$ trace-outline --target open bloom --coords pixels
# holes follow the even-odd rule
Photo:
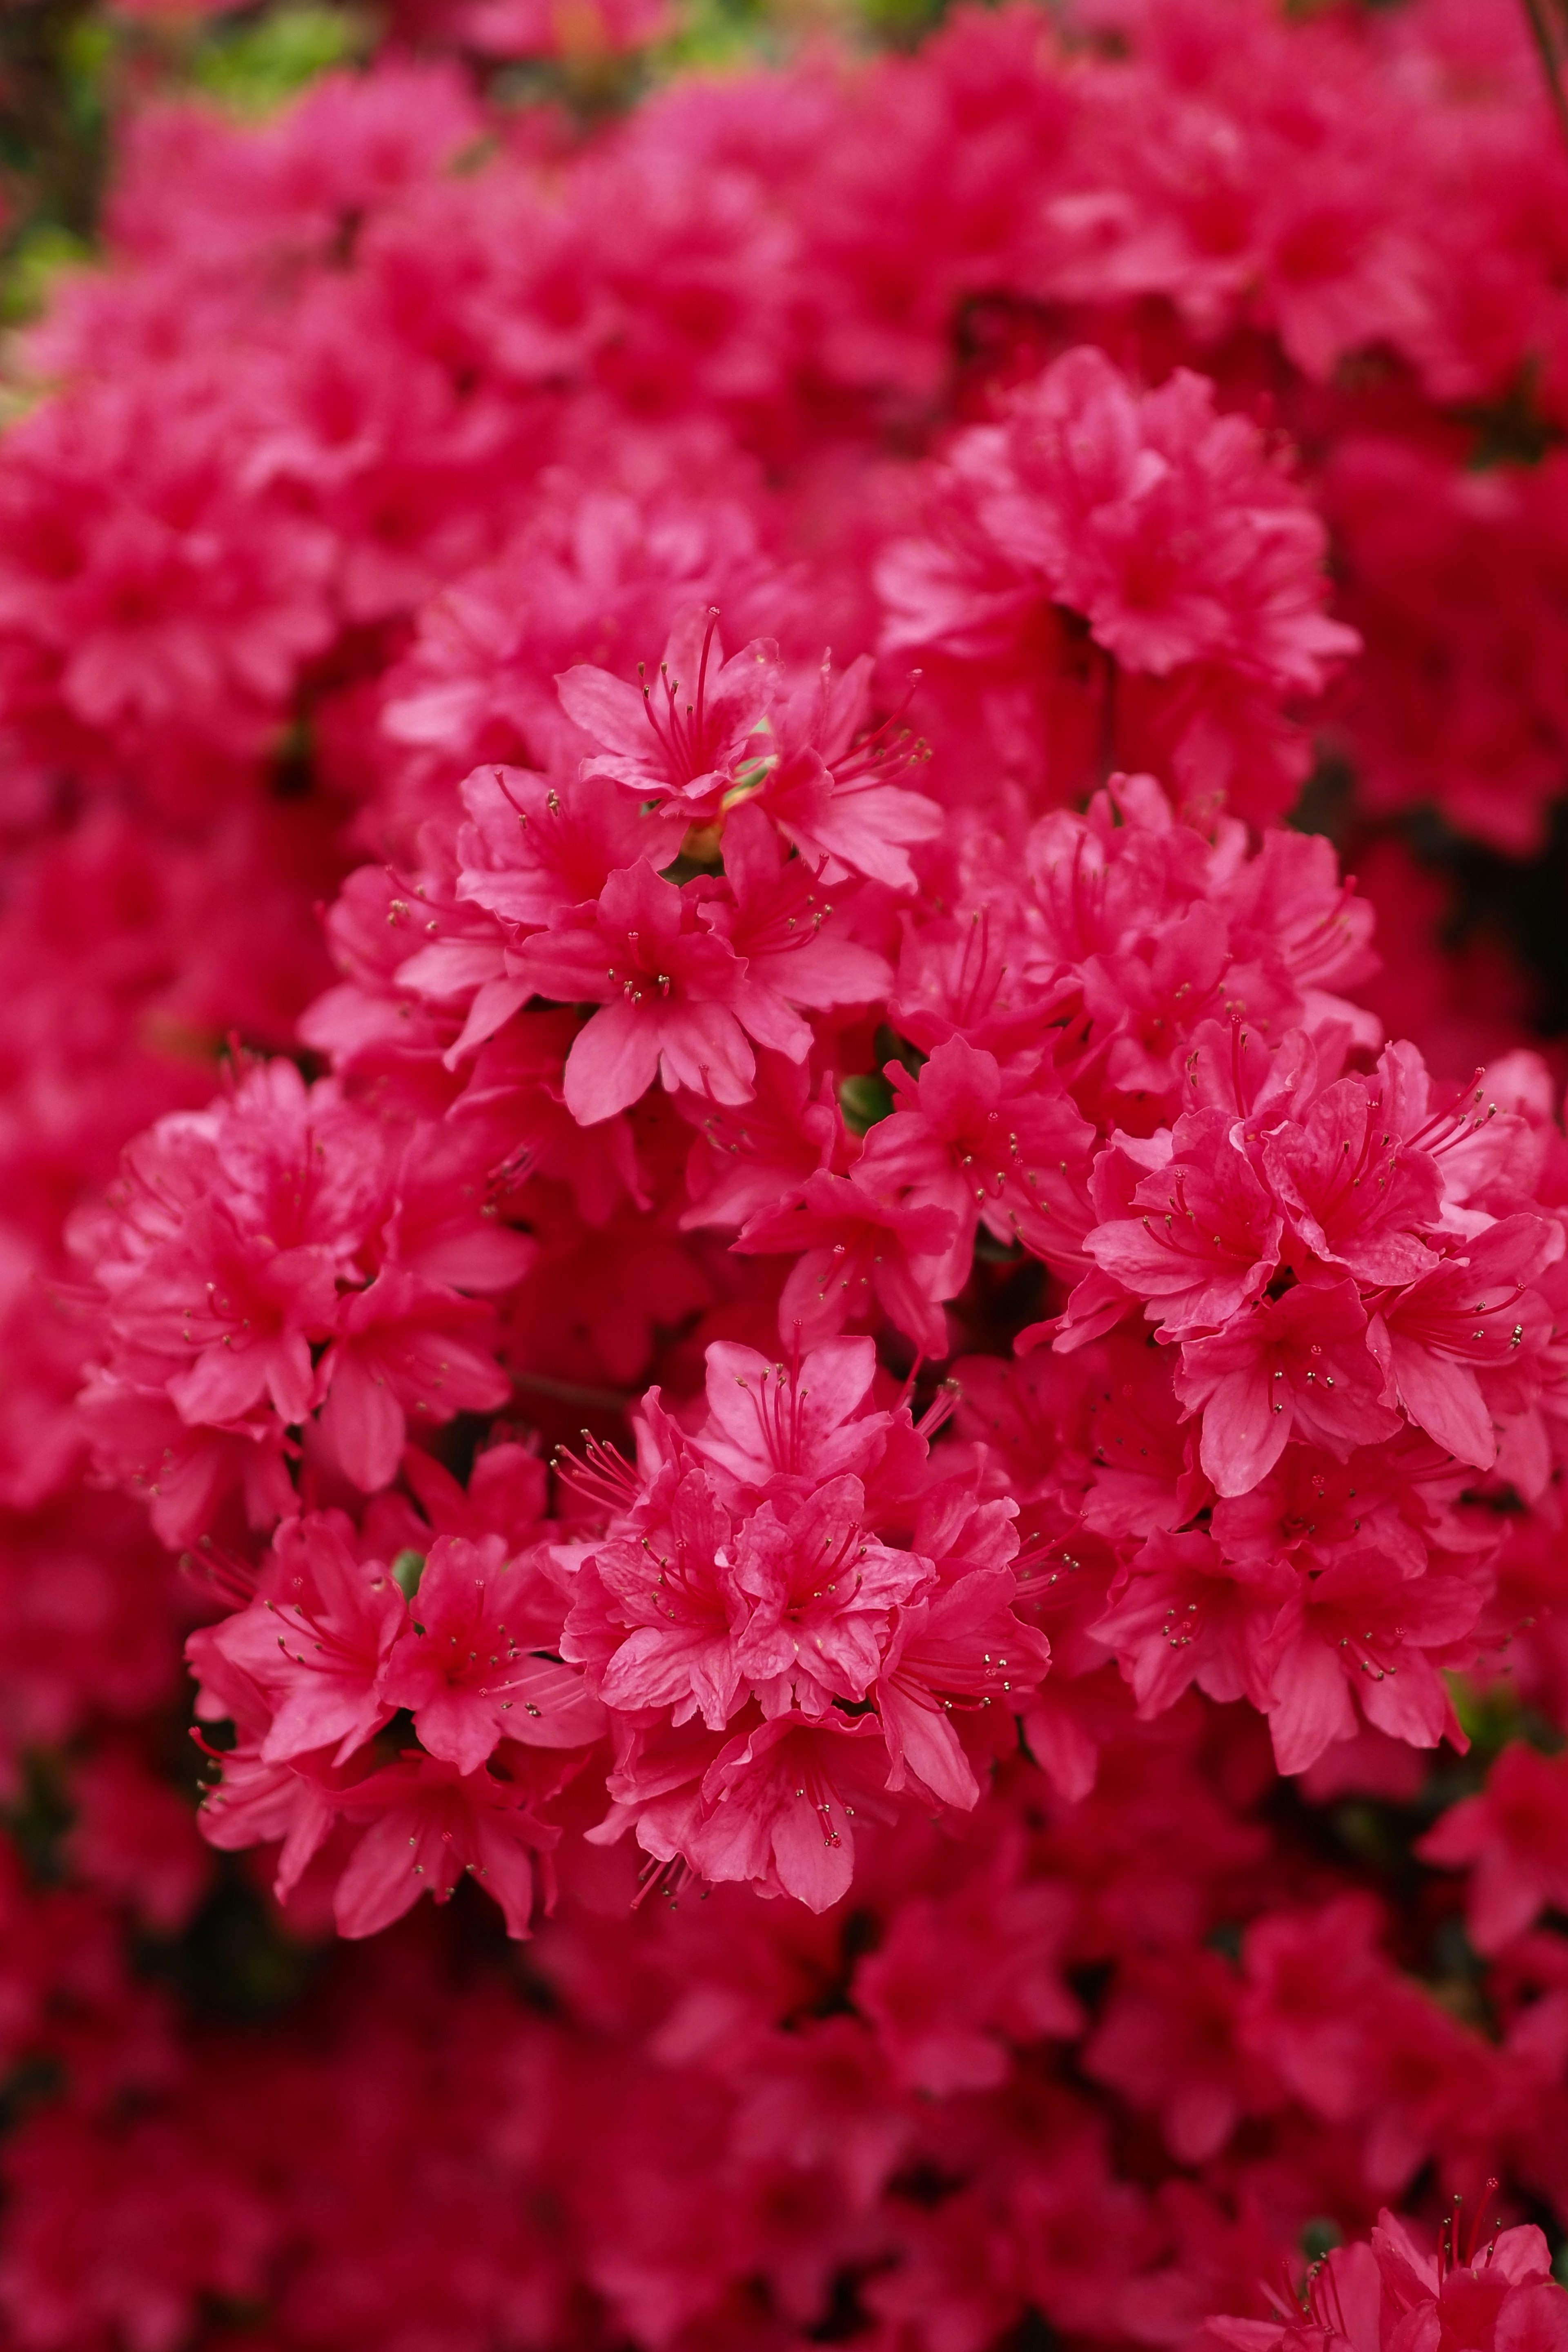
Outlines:
[[[564,1071],[565,1105],[581,1125],[597,1124],[633,1104],[656,1081],[727,1104],[745,1102],[752,1093],[752,1039],[799,1061],[810,1043],[806,1025],[773,991],[750,979],[748,964],[701,918],[700,902],[641,862],[612,874],[594,906],[559,917],[548,930],[532,934],[518,953],[519,971],[533,991],[560,1001],[600,1005],[571,1046]]]

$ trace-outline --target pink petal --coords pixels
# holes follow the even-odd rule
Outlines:
[[[621,1000],[606,1004],[595,1013],[574,1043],[566,1061],[563,1091],[567,1108],[580,1126],[593,1126],[630,1107],[648,1090],[658,1072],[659,1041],[657,1023],[650,1015]]]

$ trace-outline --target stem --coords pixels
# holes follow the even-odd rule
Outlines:
[[[1564,143],[1568,146],[1568,97],[1564,93],[1552,31],[1542,0],[1522,0],[1546,82],[1549,96]]]
[[[578,1407],[626,1414],[638,1401],[636,1396],[605,1388],[583,1384],[540,1373],[524,1371],[512,1373],[514,1385],[520,1389]]]

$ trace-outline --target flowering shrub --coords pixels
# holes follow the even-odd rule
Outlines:
[[[16,344],[0,467],[0,2314],[28,2352],[800,2352],[1316,2345],[1349,2352],[1568,2352],[1552,2251],[1568,2227],[1568,1155],[1542,927],[1491,937],[1444,883],[1541,849],[1563,787],[1568,164],[1525,18],[1494,0],[1289,14],[1252,0],[962,12],[912,51],[678,74],[620,111],[563,100],[629,88],[662,10],[394,7],[376,58],[246,123],[189,96],[145,98],[124,124],[99,264],[68,274]],[[199,42],[198,12],[135,9],[150,40]],[[494,61],[524,58],[560,101],[521,103]]]

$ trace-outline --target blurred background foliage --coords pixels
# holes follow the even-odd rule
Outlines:
[[[288,4],[213,15],[129,15],[89,0],[0,0],[0,310],[12,324],[37,312],[53,271],[89,251],[110,162],[115,121],[126,106],[154,89],[199,89],[239,112],[264,113],[322,70],[368,49],[378,29],[364,13],[345,5]]]
[[[15,325],[37,313],[53,272],[89,252],[113,147],[113,125],[128,106],[154,92],[200,92],[241,115],[263,116],[323,70],[368,56],[391,32],[418,37],[418,6],[341,5],[338,0],[272,0],[272,5],[216,8],[204,0],[0,0],[0,320]],[[631,56],[607,56],[593,43],[591,7],[582,53],[546,62],[493,62],[489,68],[498,97],[521,100],[549,95],[589,113],[628,102],[651,82],[691,67],[722,67],[756,55],[779,55],[824,28],[871,46],[912,44],[941,15],[944,0],[675,0],[670,28],[652,47]]]

